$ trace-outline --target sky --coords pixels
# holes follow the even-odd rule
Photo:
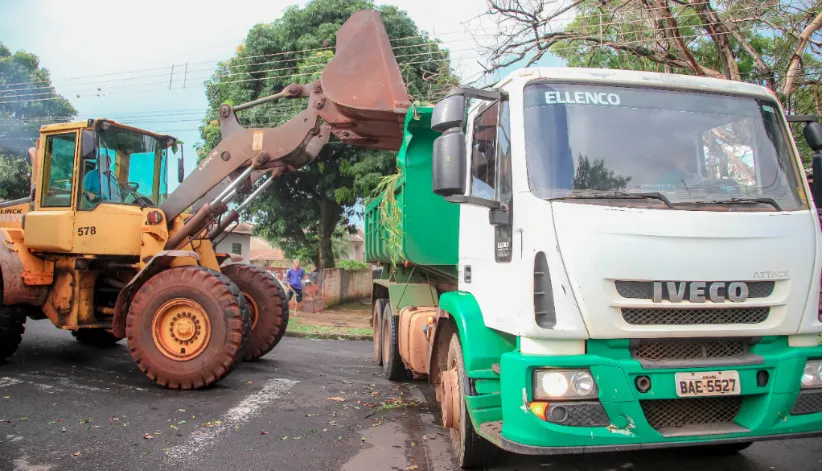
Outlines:
[[[171,134],[183,141],[187,175],[194,167],[196,156],[193,146],[200,141],[198,126],[208,106],[203,83],[212,73],[217,62],[231,57],[254,24],[268,23],[279,17],[287,6],[295,4],[302,6],[306,1],[260,0],[202,1],[188,0],[145,0],[130,2],[86,0],[80,3],[62,0],[0,0],[0,40],[13,51],[23,49],[39,56],[42,67],[49,69],[56,91],[70,100],[78,112],[77,119],[106,118],[156,132]],[[481,71],[476,43],[493,37],[495,25],[479,17],[486,10],[486,0],[389,0],[376,3],[394,5],[407,12],[419,27],[442,41],[451,52],[453,70],[464,79],[477,78]],[[174,159],[169,160],[170,189],[177,185]]]

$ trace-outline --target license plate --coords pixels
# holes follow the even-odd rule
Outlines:
[[[721,371],[717,372],[701,372],[675,373],[676,392],[679,397],[712,396],[740,395],[740,388],[739,373],[736,371]]]

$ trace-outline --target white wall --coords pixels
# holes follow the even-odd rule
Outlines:
[[[248,263],[250,254],[250,236],[239,234],[231,234],[217,245],[216,252],[234,253],[232,250],[233,244],[240,244],[241,250],[240,254],[243,258],[244,262]]]

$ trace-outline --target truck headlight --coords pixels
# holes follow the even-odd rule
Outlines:
[[[589,370],[545,369],[539,369],[534,372],[533,397],[538,400],[569,400],[592,399],[597,398],[597,386]]]
[[[801,388],[822,388],[822,359],[817,360],[810,360],[806,363],[801,379]]]

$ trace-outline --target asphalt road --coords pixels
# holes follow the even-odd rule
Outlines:
[[[370,360],[371,346],[368,342],[322,341],[288,338],[261,361],[243,364],[222,383],[203,391],[170,391],[155,386],[136,369],[124,345],[106,351],[87,347],[43,321],[29,322],[22,346],[12,358],[0,366],[0,471],[84,470],[213,469],[225,470],[456,470],[450,456],[448,436],[437,424],[431,390],[423,382],[396,384],[385,381]],[[681,471],[742,470],[752,471],[821,469],[821,439],[758,443],[739,455],[721,458],[708,456],[698,451],[664,451],[544,458],[505,455],[496,470],[657,470],[671,468]],[[388,402],[396,407],[380,408],[373,405]]]

